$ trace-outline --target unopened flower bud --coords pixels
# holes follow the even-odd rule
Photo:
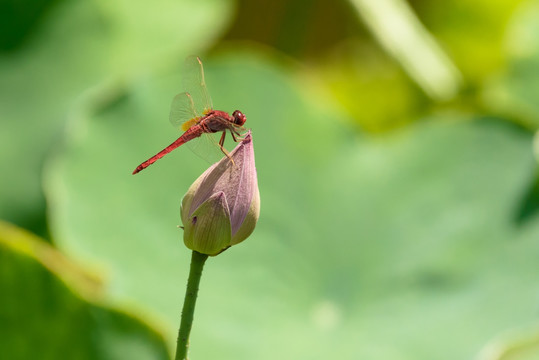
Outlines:
[[[239,243],[246,239],[254,230],[259,216],[260,202],[251,133],[249,132],[230,154],[230,158],[226,157],[206,170],[191,186],[182,200],[181,215],[184,228],[184,243],[190,249],[207,255],[216,255],[231,246]]]

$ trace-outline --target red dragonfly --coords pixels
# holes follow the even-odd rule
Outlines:
[[[206,86],[202,62],[199,57],[189,57],[186,61],[183,83],[187,91],[176,95],[172,102],[170,114],[170,122],[185,132],[171,144],[152,157],[140,164],[133,172],[133,175],[141,171],[175,149],[184,144],[203,135],[213,133],[222,132],[219,142],[214,141],[224,154],[228,157],[228,153],[224,147],[224,143],[227,130],[229,131],[234,141],[239,141],[235,136],[241,137],[240,131],[244,131],[243,125],[246,121],[246,117],[241,111],[237,110],[230,115],[225,112],[217,110],[213,110],[211,99]]]

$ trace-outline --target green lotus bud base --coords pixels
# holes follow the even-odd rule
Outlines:
[[[178,334],[175,360],[187,360],[187,355],[189,344],[189,338],[192,326],[194,313],[198,291],[203,268],[208,255],[193,251],[192,255],[189,275],[184,303],[182,311],[180,328]]]

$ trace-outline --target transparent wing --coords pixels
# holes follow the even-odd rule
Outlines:
[[[218,161],[225,156],[220,147],[218,143],[223,132],[219,132],[217,133],[203,133],[200,137],[188,142],[186,145],[192,152],[200,158],[207,162],[208,164],[212,164]],[[229,134],[227,134],[227,139],[226,143],[228,143],[227,150],[231,150],[229,148],[231,139]]]
[[[212,164],[220,160],[225,155],[219,146],[219,142],[223,133],[222,131],[215,133],[205,133],[197,139],[190,141],[185,145],[195,154],[210,164]],[[238,144],[234,142],[229,130],[225,130],[226,134],[224,144],[225,151],[230,152]],[[234,126],[235,130],[241,134],[247,130],[244,127]]]
[[[184,92],[177,95],[173,99],[170,112],[169,119],[172,125],[177,128],[182,130],[186,127],[189,127],[194,123],[201,117],[201,113],[198,113],[195,107],[192,96],[188,92]]]
[[[204,115],[213,109],[211,98],[206,85],[203,66],[199,57],[191,56],[186,59],[183,72],[182,85],[185,91],[191,95],[196,113],[199,115]]]

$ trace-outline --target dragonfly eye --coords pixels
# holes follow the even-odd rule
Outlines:
[[[239,126],[243,126],[243,125],[246,121],[246,117],[241,111],[237,110],[233,112],[234,123]]]

